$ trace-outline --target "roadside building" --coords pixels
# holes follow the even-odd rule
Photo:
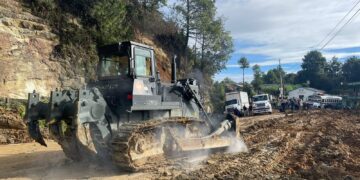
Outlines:
[[[291,91],[289,91],[288,96],[288,98],[299,98],[305,101],[307,101],[309,96],[314,95],[321,94],[325,94],[325,91],[319,90],[314,88],[306,87],[302,87]]]

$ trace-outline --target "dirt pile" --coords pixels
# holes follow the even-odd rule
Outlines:
[[[202,167],[197,170],[188,172],[175,177],[178,179],[204,179],[202,178],[211,179],[282,179],[286,178],[295,179],[355,179],[360,177],[360,118],[358,113],[338,111],[325,111],[310,114],[304,113],[286,117],[278,120],[260,121],[244,129],[243,133],[245,141],[249,148],[249,153],[223,155],[219,154],[212,155],[209,160],[202,163]]]
[[[30,142],[32,141],[28,135],[26,128],[26,126],[23,121],[19,113],[13,110],[7,110],[4,108],[0,107],[0,144],[8,144],[21,143]]]

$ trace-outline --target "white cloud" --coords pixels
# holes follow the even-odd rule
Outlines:
[[[331,60],[332,57],[336,56],[336,57],[341,59],[342,58],[347,58],[353,56],[360,56],[360,52],[351,52],[347,53],[325,53],[323,54],[325,58],[326,56],[327,60]]]
[[[218,13],[227,19],[225,25],[228,30],[230,30],[235,40],[248,44],[254,44],[254,46],[238,49],[235,53],[242,54],[259,54],[267,56],[271,59],[276,59],[281,58],[283,63],[301,62],[303,55],[310,50],[327,35],[338,22],[354,5],[356,1],[328,0],[314,0],[310,1],[298,0],[272,0],[268,1],[264,0],[221,0],[217,1]],[[352,23],[345,27],[341,32],[327,47],[327,49],[333,49],[346,48],[360,46],[360,33],[357,32],[360,28],[360,18],[352,20]],[[276,60],[272,61],[261,62],[265,65],[269,65],[277,64]],[[329,53],[324,53],[328,56],[334,56]],[[353,13],[360,7],[359,5]]]
[[[243,76],[239,73],[240,74],[226,73],[221,73],[216,75],[215,74],[214,80],[217,81],[221,81],[225,79],[225,78],[229,78],[236,82],[242,82],[243,80]],[[251,82],[253,79],[253,75],[246,75],[245,73],[245,82]]]
[[[250,67],[251,67],[257,64],[257,65],[262,66],[270,66],[277,65],[279,64],[279,60],[274,59],[272,60],[266,60],[258,62],[250,62]],[[293,57],[291,58],[287,58],[285,62],[281,61],[282,66],[283,65],[285,64],[300,63],[302,62],[302,59],[300,59],[297,57]],[[236,67],[238,68],[241,66],[237,64],[229,64],[225,66],[228,68],[232,68]]]

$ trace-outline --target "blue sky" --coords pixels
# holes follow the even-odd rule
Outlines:
[[[321,41],[356,3],[359,0],[313,0],[309,1],[297,0],[224,0],[217,0],[218,15],[225,19],[225,28],[230,31],[234,39],[235,50],[227,64],[227,68],[214,76],[214,80],[221,80],[228,77],[238,82],[242,81],[242,72],[237,63],[238,59],[244,56],[250,61],[250,65],[259,64],[264,72],[277,66],[279,57],[281,59],[283,68],[289,73],[300,71],[301,59],[308,51],[320,48],[324,43],[318,45]],[[329,60],[335,55],[342,60],[353,55],[360,56],[360,18],[357,17],[339,33],[336,37],[322,52],[325,57]],[[250,81],[254,78],[250,68],[245,71],[245,80]],[[344,22],[360,8],[359,3]]]
[[[234,40],[234,51],[227,63],[227,68],[214,76],[214,80],[220,81],[227,77],[232,79],[237,82],[242,82],[242,72],[236,62],[243,56],[250,60],[250,65],[259,64],[262,71],[266,72],[270,69],[277,67],[278,63],[278,59],[281,59],[282,66],[287,73],[294,73],[299,71],[303,56],[311,50],[319,49],[329,38],[322,43],[320,43],[342,18],[357,4],[353,11],[345,19],[344,24],[360,7],[359,0],[257,0],[216,0],[217,15],[225,19],[225,27],[231,34]],[[343,62],[348,56],[360,56],[360,17],[355,17],[326,47],[322,52],[325,57],[329,60],[336,55]],[[251,67],[250,68],[245,71],[245,80],[250,82],[253,78]],[[173,4],[176,0],[168,0],[169,5]],[[165,8],[164,10],[165,14],[172,14]]]

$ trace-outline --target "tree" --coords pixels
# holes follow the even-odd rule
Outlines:
[[[182,48],[185,53],[185,65],[182,63],[179,64],[179,67],[186,66],[188,63],[189,54],[188,53],[188,46],[190,38],[195,38],[195,37],[198,33],[198,27],[200,23],[201,25],[200,21],[205,19],[207,18],[200,19],[202,13],[203,14],[207,16],[203,17],[208,17],[205,12],[204,14],[204,10],[213,10],[213,8],[207,8],[203,10],[203,12],[200,11],[201,7],[200,0],[179,0],[177,4],[176,3],[174,9],[177,15],[175,20],[174,21],[178,23],[184,35],[184,43]]]
[[[94,6],[91,11],[91,15],[96,21],[96,30],[93,35],[97,38],[100,45],[112,43],[119,42],[122,38],[127,36],[129,28],[126,24],[125,26],[126,8],[125,10],[126,5],[123,1],[113,0],[99,0]]]
[[[304,56],[302,65],[301,66],[304,71],[310,74],[324,74],[324,72],[326,64],[326,58],[322,56],[322,53],[318,51],[310,51],[309,53]]]
[[[164,22],[163,15],[160,11],[159,13],[159,8],[166,5],[166,0],[117,0],[126,4],[126,24],[130,27],[132,27],[136,30],[144,34],[153,35],[155,35],[164,31],[165,31],[166,27],[167,27]]]
[[[351,58],[347,59],[342,68],[342,69],[346,82],[359,82],[360,80],[360,58],[353,56],[355,57],[349,57]]]
[[[213,0],[181,0],[175,5],[175,10],[178,15],[176,21],[183,30],[185,42],[183,47],[185,54],[185,65],[180,65],[180,67],[187,66],[191,60],[194,62],[194,68],[197,68],[211,76],[220,70],[224,68],[227,61],[233,50],[233,46],[232,39],[229,32],[225,30],[224,26],[223,19],[216,17],[216,8]],[[190,59],[188,44],[191,38],[194,42],[191,54],[194,54],[193,59]]]
[[[261,89],[261,85],[263,84],[262,74],[259,64],[258,66],[257,64],[253,66],[254,79],[251,84],[252,84],[252,85],[256,92],[257,91],[259,93]]]
[[[239,59],[238,63],[240,66],[240,67],[243,71],[243,84],[245,84],[245,79],[244,81],[245,77],[245,73],[244,75],[245,68],[249,68],[249,63],[247,59],[248,58],[243,57]]]
[[[326,76],[325,71],[326,65],[326,58],[322,56],[321,52],[317,51],[310,51],[304,56],[302,66],[301,64],[302,70],[298,72],[298,78],[297,80],[301,83],[305,83],[310,80],[310,86],[313,87],[323,89],[323,81]]]
[[[263,76],[263,78],[265,83],[268,84],[280,84],[280,73],[282,77],[285,77],[286,76],[286,72],[281,68],[275,68],[270,70]]]
[[[243,85],[242,91],[248,92],[247,93],[249,97],[251,97],[255,95],[256,93],[255,94],[254,89],[251,84],[245,82]]]
[[[296,84],[296,82],[297,74],[293,73],[288,73],[290,74],[286,74],[284,77],[284,81],[288,84]]]
[[[224,111],[225,105],[225,84],[224,86],[223,82],[215,82],[212,87],[211,89],[210,96],[210,101],[212,106],[213,112],[217,113],[221,113]]]

